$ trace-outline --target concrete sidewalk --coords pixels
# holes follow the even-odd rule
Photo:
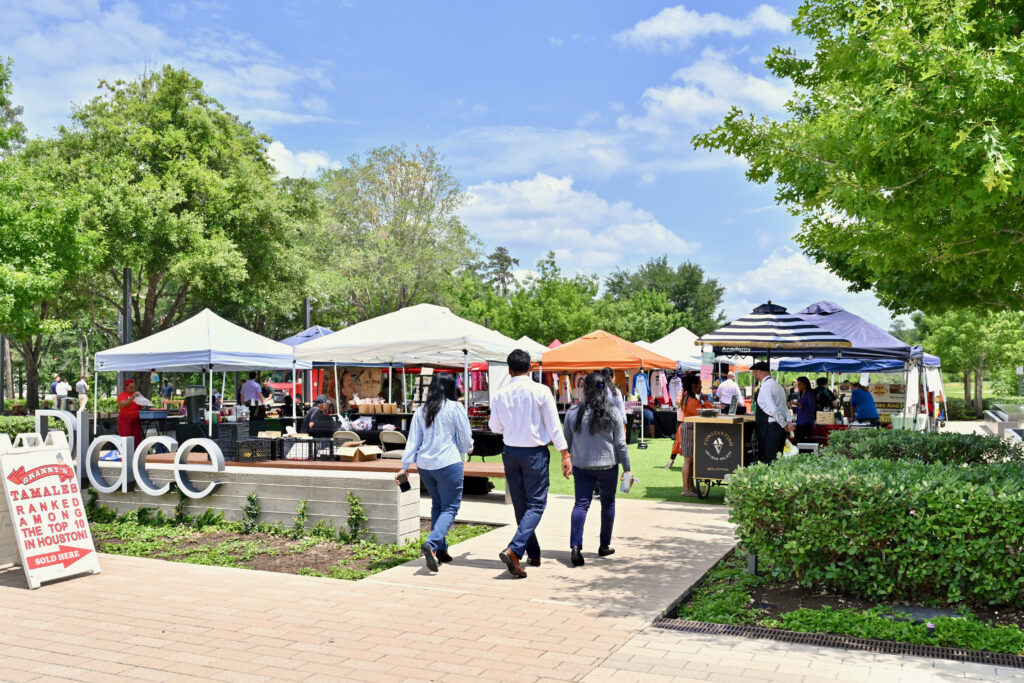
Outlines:
[[[452,547],[455,562],[432,575],[419,560],[355,582],[103,555],[103,573],[27,590],[21,569],[0,572],[0,679],[153,680],[445,680],[833,680],[847,672],[877,680],[968,678],[1014,680],[1019,671],[910,658],[898,658],[729,638],[709,638],[654,629],[648,625],[734,544],[726,510],[719,507],[620,499],[612,557],[596,557],[597,509],[593,509],[586,536],[585,567],[568,566],[569,497],[552,495],[539,535],[544,552],[543,563],[524,580],[511,578],[497,557],[513,533],[507,526]],[[465,519],[512,521],[511,507],[467,500]]]

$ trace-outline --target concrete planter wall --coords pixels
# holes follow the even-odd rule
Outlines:
[[[261,521],[291,524],[300,500],[307,499],[308,529],[322,520],[328,520],[337,528],[347,529],[349,506],[347,497],[350,490],[357,496],[368,517],[367,532],[375,535],[379,543],[402,543],[419,535],[419,476],[410,475],[412,487],[408,492],[401,492],[394,482],[393,474],[337,471],[302,471],[286,469],[229,467],[224,472],[189,474],[196,488],[203,488],[209,481],[221,481],[221,485],[213,494],[201,499],[188,501],[187,510],[190,515],[200,514],[210,507],[216,513],[223,512],[226,520],[240,520],[247,495],[255,490],[261,507]],[[172,517],[179,498],[173,491],[158,498],[140,492],[99,494],[98,501],[122,513],[141,507],[155,508]],[[174,479],[169,465],[152,464],[146,466],[151,479],[158,486]],[[112,471],[108,478],[112,481],[115,477]]]

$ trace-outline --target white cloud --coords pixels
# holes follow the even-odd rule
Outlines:
[[[575,189],[573,177],[559,177],[538,173],[533,178],[508,182],[487,182],[469,187],[470,202],[460,213],[467,225],[489,244],[507,246],[513,253],[524,254],[524,265],[530,264],[550,248],[565,262],[573,264],[585,271],[605,271],[633,260],[640,261],[655,255],[685,256],[693,254],[698,245],[680,238],[665,227],[649,212],[626,201],[610,202],[592,192]]]
[[[731,320],[747,314],[757,306],[769,300],[785,307],[791,312],[797,312],[812,303],[823,300],[832,301],[887,330],[891,320],[891,314],[881,306],[870,292],[850,293],[848,283],[822,266],[813,262],[802,253],[790,246],[775,248],[757,267],[742,274],[730,282],[728,278],[719,278],[727,286],[724,307],[727,318]]]
[[[630,162],[626,139],[617,131],[603,132],[580,129],[540,129],[529,126],[469,127],[457,132],[439,145],[458,169],[478,177],[503,178],[531,175],[539,171],[558,175],[581,173],[596,177],[606,177],[629,166]]]
[[[787,83],[779,79],[765,79],[743,71],[729,62],[724,54],[706,47],[699,60],[675,72],[672,80],[681,81],[682,85],[665,85],[648,88],[643,95],[644,114],[638,116],[627,114],[618,119],[620,127],[667,137],[679,126],[698,127],[725,114],[734,105],[751,107],[760,112],[781,112],[792,91]]]
[[[703,14],[695,10],[689,10],[683,5],[663,9],[653,17],[637,22],[634,26],[613,36],[618,43],[650,51],[685,48],[693,39],[717,33],[727,33],[734,37],[745,37],[761,31],[788,32],[790,28],[790,19],[770,5],[762,4],[748,14],[745,18],[739,19],[725,16],[717,12]]]
[[[215,31],[201,29],[179,36],[169,34],[155,24],[146,20],[136,5],[125,1],[104,7],[96,2],[68,2],[49,0],[45,2],[18,3],[4,11],[4,21],[0,23],[0,42],[6,45],[5,52],[15,57],[15,101],[25,106],[24,120],[32,135],[49,135],[57,124],[67,121],[72,103],[81,104],[98,94],[96,87],[99,80],[133,79],[166,63],[186,69],[203,80],[207,92],[244,120],[252,120],[257,127],[322,120],[324,111],[313,111],[297,102],[297,89],[311,83],[325,90],[333,87],[320,67],[296,67],[248,35],[219,29]],[[185,12],[199,10],[194,6]]]
[[[286,177],[313,177],[322,169],[340,167],[341,163],[331,160],[327,153],[319,150],[311,150],[300,152],[293,152],[279,141],[272,141],[268,147],[267,152],[268,157],[278,171],[279,176]]]

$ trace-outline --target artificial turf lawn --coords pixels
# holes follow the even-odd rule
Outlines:
[[[638,479],[629,494],[617,493],[621,498],[673,501],[679,502],[723,504],[726,486],[712,486],[709,498],[683,497],[679,493],[683,490],[681,470],[684,458],[678,456],[671,470],[663,468],[669,459],[673,439],[647,439],[648,448],[640,450],[635,443],[628,446],[633,475]],[[554,448],[550,447],[552,455],[550,465],[550,493],[573,495],[574,485],[572,479],[566,480],[561,474],[561,457]]]

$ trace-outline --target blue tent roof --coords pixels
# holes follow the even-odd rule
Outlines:
[[[296,346],[305,342],[325,336],[333,332],[332,330],[315,324],[314,326],[280,341],[285,344],[291,346]]]
[[[812,323],[831,332],[837,336],[850,341],[853,347],[847,349],[826,350],[810,352],[815,357],[837,357],[845,359],[893,359],[904,361],[911,356],[911,347],[877,326],[831,302],[821,301],[809,306],[796,314],[799,318]]]

